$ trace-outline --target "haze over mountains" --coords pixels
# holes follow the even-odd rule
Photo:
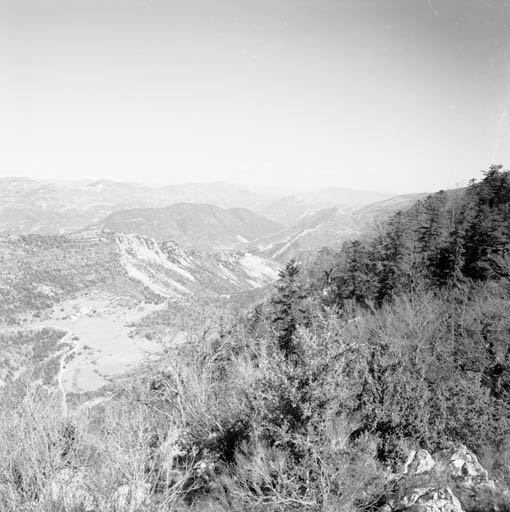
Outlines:
[[[302,252],[317,251],[323,247],[340,248],[344,241],[360,235],[378,221],[383,220],[400,209],[406,209],[428,194],[413,194],[384,200],[355,209],[344,206],[328,206],[333,200],[333,193],[326,194],[321,190],[315,199],[310,193],[307,201],[305,196],[285,198],[269,205],[268,210],[276,217],[288,222],[278,223],[250,210],[237,208],[227,209],[212,205],[193,203],[180,203],[164,208],[145,208],[116,211],[91,227],[92,229],[135,234],[161,241],[172,240],[185,245],[203,250],[226,249],[236,248],[249,251],[264,257],[282,262],[299,257]],[[283,216],[286,205],[290,208]],[[274,215],[278,209],[281,215]],[[319,200],[324,197],[324,204]],[[311,205],[318,206],[315,210]]]
[[[115,182],[103,180],[85,181],[39,181],[26,178],[2,178],[0,182],[0,233],[7,234],[25,233],[60,234],[72,232],[88,226],[101,220],[114,211],[125,209],[166,207],[176,203],[186,202],[212,204],[227,208],[239,207],[260,210],[283,195],[281,191],[259,187],[248,187],[241,185],[226,183],[194,183],[156,187],[132,183]]]
[[[160,241],[172,240],[190,247],[202,250],[230,249],[237,248],[282,261],[303,251],[317,250],[324,246],[339,247],[344,240],[360,234],[376,219],[382,219],[400,208],[405,208],[426,194],[417,194],[390,198],[387,194],[331,187],[303,192],[266,187],[256,187],[222,182],[212,183],[192,183],[159,187],[108,181],[40,181],[24,178],[5,178],[0,180],[0,234],[63,234],[92,229],[134,234]]]
[[[286,196],[270,204],[264,213],[269,217],[289,226],[293,225],[302,218],[302,216],[310,212],[328,208],[339,207],[343,209],[354,210],[362,207],[391,197],[390,195],[377,192],[346,189],[335,187],[328,187]]]
[[[226,208],[247,208],[283,224],[292,224],[297,218],[308,210],[337,206],[356,208],[391,197],[387,194],[332,188],[297,193],[290,187],[286,190],[274,187],[249,186],[224,182],[208,183],[189,183],[156,187],[132,183],[105,181],[39,181],[26,178],[2,178],[0,182],[0,233],[17,232],[48,234],[60,234],[77,230],[99,221],[114,211],[137,208],[159,208],[178,203],[194,203],[209,204]]]

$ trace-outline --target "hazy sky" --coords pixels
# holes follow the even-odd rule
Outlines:
[[[315,186],[330,185],[396,191],[431,191],[464,183],[494,162],[510,165],[510,0],[0,0],[0,176],[19,175],[66,178],[88,177],[157,182],[213,181],[218,180]]]

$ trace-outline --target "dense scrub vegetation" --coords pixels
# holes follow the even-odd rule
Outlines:
[[[78,237],[28,235],[1,238],[0,243],[0,316],[2,322],[16,324],[18,316],[30,311],[35,312],[35,316],[39,316],[40,312],[52,307],[65,297],[94,286],[98,286],[112,290],[126,286],[117,276],[116,267],[116,255],[111,241],[106,237],[82,240]]]
[[[431,448],[445,439],[460,440],[475,449],[498,446],[508,429],[510,414],[510,323],[509,319],[510,265],[510,173],[501,171],[501,166],[493,166],[479,183],[473,181],[463,194],[441,192],[392,217],[384,228],[366,239],[348,243],[337,258],[330,259],[322,277],[323,302],[345,315],[352,308],[360,308],[358,330],[363,333],[357,365],[363,360],[362,387],[349,414],[357,413],[362,420],[362,429],[381,435],[381,454],[385,459],[395,457],[398,442],[409,440]]]
[[[15,330],[0,334],[0,384],[16,379],[24,368],[30,367],[32,380],[39,380],[46,385],[54,384],[55,378],[58,372],[59,362],[63,352],[68,349],[68,345],[60,342],[66,332],[50,328],[43,328],[35,330]]]
[[[151,503],[142,510],[178,510],[331,511],[376,510],[410,447],[436,450],[460,441],[478,454],[493,473],[508,484],[507,440],[510,422],[510,172],[492,166],[480,182],[472,182],[466,190],[453,193],[440,192],[396,215],[365,239],[347,243],[338,255],[323,250],[314,264],[302,269],[294,260],[285,265],[271,300],[261,303],[247,315],[197,312],[198,324],[189,331],[188,342],[169,352],[157,368],[153,367],[112,398],[90,410],[82,408],[68,418],[60,417],[47,392],[34,399],[35,390],[20,383],[2,393],[0,411],[11,411],[0,419],[0,438],[10,441],[0,448],[0,471],[4,481],[2,510],[23,510],[28,502],[48,503],[44,491],[62,468],[84,468],[89,476],[87,489],[104,510],[115,510],[115,489],[126,483],[133,490],[141,481],[150,488]],[[38,429],[28,428],[30,415],[36,416]]]

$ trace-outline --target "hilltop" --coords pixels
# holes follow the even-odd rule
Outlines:
[[[0,183],[0,234],[46,234],[50,235],[70,233],[100,222],[116,211],[144,209],[159,209],[182,203],[216,206],[225,209],[246,209],[271,220],[277,225],[291,226],[302,216],[312,211],[336,207],[349,212],[391,196],[375,192],[354,190],[332,187],[297,193],[293,188],[261,187],[222,182],[208,183],[188,183],[173,185],[150,186],[134,183],[116,182],[105,180],[57,181],[41,181],[24,178],[1,178]],[[263,233],[258,236],[269,235]]]
[[[179,203],[163,208],[151,208],[116,211],[95,225],[95,229],[107,230],[122,233],[131,233],[153,238],[159,241],[167,241],[172,240],[191,247],[208,250],[215,249],[235,248],[254,239],[269,235],[281,230],[281,226],[270,220],[247,209],[241,208],[224,209],[210,204]]]

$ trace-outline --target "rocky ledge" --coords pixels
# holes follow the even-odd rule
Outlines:
[[[503,512],[510,511],[510,492],[503,484],[490,477],[489,473],[479,462],[475,454],[463,445],[457,443],[432,455],[424,449],[411,451],[407,460],[399,474],[393,476],[390,487],[394,490],[383,498],[379,512]]]

